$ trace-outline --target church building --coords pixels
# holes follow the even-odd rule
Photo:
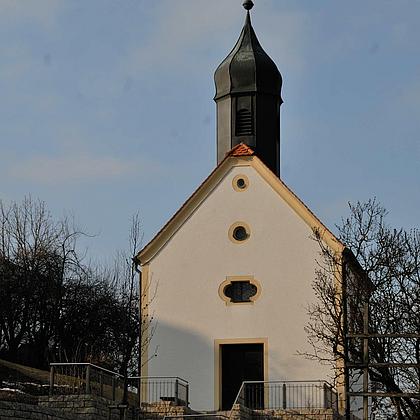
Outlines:
[[[293,192],[281,179],[280,152],[280,116],[282,77],[276,65],[262,48],[251,24],[250,10],[253,1],[245,0],[246,15],[245,23],[236,45],[215,72],[217,120],[217,166],[157,234],[138,254],[137,260],[141,266],[144,316],[151,320],[152,324],[142,371],[142,376],[180,376],[190,382],[189,402],[193,410],[230,410],[243,381],[304,381],[327,380],[335,374],[328,367],[300,355],[312,351],[304,327],[308,323],[307,306],[316,299],[312,286],[320,255],[319,245],[313,238],[314,232],[321,232],[323,243],[345,260],[346,248]],[[340,411],[344,410],[343,390],[338,389]]]

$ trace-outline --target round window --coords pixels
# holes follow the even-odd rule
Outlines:
[[[251,233],[249,226],[244,222],[239,221],[239,222],[234,223],[229,229],[228,235],[231,241],[235,243],[242,243],[247,240],[248,240],[250,236],[250,231]]]
[[[245,227],[243,226],[237,226],[233,231],[233,237],[238,241],[243,241],[247,239],[248,238],[248,234]]]
[[[246,182],[244,178],[238,178],[236,182],[236,184],[239,189],[243,189],[246,188]]]
[[[238,174],[240,175],[236,175],[232,180],[232,186],[235,191],[240,192],[244,191],[248,188],[249,184],[249,181],[247,176],[243,174]]]

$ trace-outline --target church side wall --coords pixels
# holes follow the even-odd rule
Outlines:
[[[157,292],[148,310],[156,322],[156,329],[149,347],[148,375],[181,376],[190,382],[190,400],[194,409],[210,410],[219,408],[219,392],[218,340],[233,340],[237,342],[258,341],[267,343],[266,380],[327,380],[330,372],[328,368],[297,354],[310,351],[304,327],[308,321],[306,307],[314,298],[311,283],[314,277],[319,252],[317,243],[311,239],[311,229],[280,197],[251,166],[239,166],[233,168],[209,196],[172,238],[148,266],[149,291]],[[261,284],[261,294],[254,303],[228,305],[219,296],[219,286],[229,276],[251,276]],[[243,243],[235,243],[228,236],[229,229],[234,223],[243,221],[250,227],[251,237]],[[232,186],[233,177],[242,174],[247,176],[250,185],[243,191],[237,191]]]

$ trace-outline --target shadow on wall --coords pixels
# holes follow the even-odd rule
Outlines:
[[[149,363],[148,376],[178,376],[188,381],[190,385],[190,397],[191,407],[197,410],[214,410],[214,343],[204,337],[198,332],[178,327],[162,321],[158,321],[156,328],[149,347]]]

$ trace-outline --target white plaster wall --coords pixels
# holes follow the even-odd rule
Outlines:
[[[268,338],[268,380],[304,380],[327,379],[329,371],[326,367],[297,355],[298,351],[310,350],[304,328],[307,322],[306,307],[314,298],[311,285],[319,252],[317,243],[310,239],[311,230],[251,166],[240,166],[234,168],[151,262],[149,272],[152,289],[156,287],[156,296],[151,305],[151,311],[157,321],[157,328],[150,346],[149,357],[157,349],[157,356],[150,359],[148,375],[176,375],[187,379],[191,384],[190,400],[194,409],[214,410],[214,340],[230,338]],[[252,305],[226,305],[218,296],[218,287],[228,276],[253,275],[260,283],[262,287],[260,298]],[[229,226],[238,221],[245,221],[251,227],[251,236],[246,242],[239,244],[233,243],[228,237]],[[245,174],[249,179],[249,188],[241,193],[232,188],[232,178],[238,174]]]

